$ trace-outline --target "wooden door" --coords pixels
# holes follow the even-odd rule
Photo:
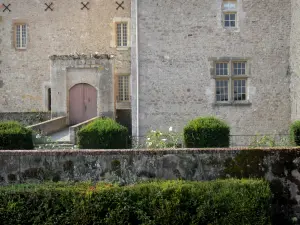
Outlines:
[[[74,86],[70,89],[69,94],[69,117],[70,125],[72,125],[77,124],[90,119],[97,116],[97,90],[92,86],[88,84],[82,83]]]

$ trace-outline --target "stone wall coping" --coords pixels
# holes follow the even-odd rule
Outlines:
[[[208,153],[220,153],[224,154],[229,153],[227,154],[237,153],[241,151],[257,151],[274,152],[283,151],[287,152],[291,151],[295,152],[296,151],[300,153],[300,147],[279,147],[275,148],[214,148],[192,149],[152,149],[154,150],[148,149],[111,149],[107,150],[103,149],[97,150],[0,150],[0,157],[3,156],[65,156],[72,155],[76,156],[81,155],[118,155],[116,154],[123,155],[140,155],[138,154],[147,155],[157,155],[180,154],[185,154]]]
[[[96,53],[90,54],[84,54],[74,53],[76,54],[64,55],[52,55],[48,57],[52,60],[68,60],[72,59],[76,60],[81,59],[87,60],[88,59],[113,59],[114,57],[114,55],[112,54],[100,54]]]
[[[38,126],[39,126],[53,122],[60,120],[63,120],[68,118],[65,116],[61,116],[63,117],[57,117],[43,122],[36,124],[28,126],[26,127],[28,128],[32,128]]]

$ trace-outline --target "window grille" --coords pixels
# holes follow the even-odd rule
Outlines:
[[[243,61],[230,61],[226,62],[215,62],[216,97],[216,102],[243,101],[247,101],[247,80],[248,76],[247,71],[247,62]]]
[[[127,41],[128,43],[128,28],[127,23],[123,22],[125,23],[121,22],[123,23],[118,23],[116,24],[117,28],[116,30],[117,34],[117,47],[126,47],[128,46]]]
[[[26,49],[27,45],[27,25],[25,24],[16,24],[15,28],[16,30],[16,48],[19,49]]]
[[[128,75],[123,75],[118,77],[118,100],[121,101],[128,101],[130,100],[129,77]]]

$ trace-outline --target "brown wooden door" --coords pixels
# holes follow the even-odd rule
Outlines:
[[[70,89],[69,94],[69,115],[70,125],[72,125],[77,124],[90,119],[97,116],[97,90],[92,86],[88,84],[81,83],[74,86]]]

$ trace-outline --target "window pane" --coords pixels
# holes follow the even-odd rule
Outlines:
[[[246,68],[246,62],[234,62],[233,65],[233,75],[246,75],[246,71],[245,66]]]
[[[226,10],[233,10],[237,8],[237,6],[236,1],[224,1],[223,5],[223,9]]]
[[[127,23],[123,23],[123,46],[127,46]]]
[[[228,63],[216,63],[216,69],[215,67],[216,71],[216,75],[228,75]]]
[[[117,24],[117,46],[122,46],[122,26],[119,22],[119,24]]]
[[[21,46],[21,25],[17,25],[16,28],[16,44],[17,48],[20,48]]]
[[[22,46],[21,47],[25,48],[26,46],[26,45],[27,39],[26,41],[27,35],[26,37],[27,34],[26,33],[27,29],[26,31],[26,25],[22,25]]]
[[[227,27],[235,27],[236,25],[236,13],[227,13],[225,14],[224,15],[224,26]]]
[[[246,100],[246,80],[234,80],[234,100],[237,101],[241,101]]]
[[[118,83],[118,95],[119,93],[118,100],[121,101],[128,101],[129,99],[129,76],[125,75],[127,76],[119,76]]]
[[[228,101],[228,80],[217,80],[216,83],[216,101]]]

